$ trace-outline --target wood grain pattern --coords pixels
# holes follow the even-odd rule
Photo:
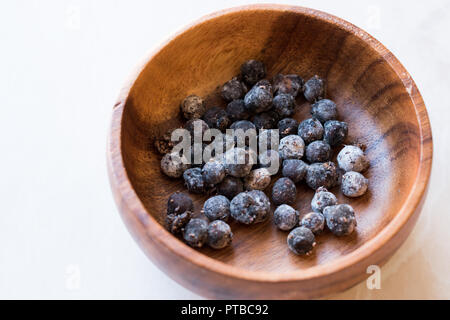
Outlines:
[[[425,106],[416,85],[402,65],[384,46],[360,29],[340,19],[322,12],[299,7],[267,5],[256,5],[231,9],[208,16],[184,30],[151,55],[125,86],[114,108],[108,146],[108,165],[112,189],[123,218],[131,233],[148,256],[174,279],[194,291],[208,297],[223,298],[315,298],[348,288],[362,280],[369,265],[384,263],[407,237],[417,219],[426,190],[432,162],[432,136]],[[358,231],[348,238],[338,239],[326,233],[318,237],[318,246],[313,255],[304,259],[291,254],[285,245],[286,233],[276,230],[271,221],[251,227],[231,223],[235,237],[231,248],[220,251],[205,248],[199,251],[189,248],[161,227],[168,196],[175,191],[183,189],[182,182],[169,179],[159,172],[160,157],[149,147],[151,139],[180,124],[179,103],[186,95],[194,93],[206,97],[207,105],[224,105],[217,93],[218,86],[235,76],[242,62],[249,59],[260,59],[266,63],[270,77],[277,73],[297,73],[306,79],[317,73],[328,80],[328,97],[336,101],[341,118],[349,123],[349,142],[357,141],[366,145],[372,168],[366,174],[370,181],[370,191],[362,198],[351,200],[340,196],[340,201],[352,204],[357,212]],[[309,212],[312,190],[299,185],[297,207],[301,213]],[[309,104],[298,98],[297,120],[308,118]],[[196,211],[200,210],[205,197],[194,195]]]

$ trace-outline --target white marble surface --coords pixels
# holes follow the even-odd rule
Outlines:
[[[108,185],[105,164],[106,135],[112,105],[124,80],[138,60],[150,49],[189,22],[218,9],[251,2],[247,1],[86,1],[75,0],[36,1],[1,1],[0,6],[0,125],[1,167],[0,190],[1,207],[0,222],[0,298],[59,298],[63,299],[96,298],[178,299],[199,297],[175,283],[153,265],[136,246],[119,218]],[[428,108],[434,133],[435,155],[429,195],[419,222],[410,238],[382,270],[382,289],[369,291],[364,283],[334,297],[339,298],[445,298],[450,299],[450,212],[448,202],[450,143],[450,99],[446,98],[450,85],[450,4],[447,0],[409,1],[286,1],[282,2],[312,7],[335,14],[367,30],[393,51],[411,73],[422,93]]]

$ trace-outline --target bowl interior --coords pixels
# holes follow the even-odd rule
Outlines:
[[[301,258],[290,253],[286,245],[286,233],[277,230],[271,221],[249,227],[230,222],[235,236],[232,247],[219,251],[203,248],[202,253],[227,264],[246,269],[278,273],[288,272],[328,263],[355,250],[379,233],[396,215],[407,198],[418,171],[420,151],[420,130],[413,103],[402,81],[380,54],[360,38],[339,27],[330,20],[323,20],[297,12],[263,9],[234,12],[208,19],[180,34],[154,55],[139,76],[130,91],[124,110],[122,125],[122,153],[128,176],[138,196],[150,215],[162,224],[168,196],[178,190],[184,190],[183,181],[169,179],[160,172],[160,157],[152,147],[153,139],[166,131],[183,124],[179,114],[179,102],[190,93],[206,97],[208,106],[226,106],[217,93],[219,86],[237,74],[241,63],[249,59],[259,59],[267,65],[269,80],[275,73],[297,73],[306,79],[316,74],[328,79],[328,97],[337,103],[341,119],[349,123],[349,143],[358,142],[366,145],[371,167],[365,174],[370,180],[369,192],[361,198],[353,200],[343,197],[338,189],[334,190],[341,203],[349,203],[355,208],[358,224],[356,233],[346,238],[336,238],[327,231],[317,238],[318,245],[313,255]],[[300,183],[298,187],[297,209],[303,214],[309,212],[313,191]],[[308,118],[310,106],[303,98],[298,98],[297,121]],[[206,197],[194,195],[196,211],[199,212]]]

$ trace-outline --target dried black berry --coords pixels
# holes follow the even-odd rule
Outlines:
[[[323,215],[320,213],[316,212],[313,212],[306,214],[302,219],[300,223],[301,226],[309,229],[316,235],[320,234],[323,231],[325,223],[325,219]]]
[[[175,142],[171,140],[171,135],[173,130],[169,130],[163,135],[159,138],[155,140],[154,145],[156,149],[160,154],[164,155],[171,152],[175,144]]]
[[[259,81],[255,84],[255,87],[259,87],[270,92],[273,96],[273,88],[269,80],[264,79]]]
[[[307,160],[311,163],[321,162],[325,162],[331,159],[332,152],[331,148],[329,144],[323,141],[314,141],[306,147],[306,152],[305,152]]]
[[[266,70],[264,65],[262,62],[254,60],[250,60],[241,65],[241,76],[245,83],[251,86],[252,86],[260,80],[264,78],[266,74]]]
[[[311,202],[311,206],[313,211],[317,212],[322,213],[324,208],[330,206],[337,205],[338,201],[335,195],[327,190],[326,188],[322,187],[321,187],[317,189],[315,194]]]
[[[278,74],[273,78],[274,90],[275,94],[289,94],[296,97],[303,87],[304,81],[300,76],[294,74],[286,75]]]
[[[165,223],[166,229],[170,232],[174,234],[178,234],[178,233],[182,232],[185,226],[191,219],[193,214],[189,211],[187,211],[180,214],[169,214],[166,216]]]
[[[221,92],[222,98],[228,102],[239,99],[243,97],[247,91],[247,88],[245,84],[240,81],[239,80],[239,79],[235,77],[231,80],[225,83],[222,88]]]
[[[293,181],[288,178],[283,177],[279,179],[274,185],[272,191],[272,200],[275,205],[287,204],[291,205],[295,203],[297,195],[296,187]]]
[[[195,119],[187,121],[184,127],[187,131],[188,130],[191,136],[191,143],[194,143],[196,137],[198,141],[203,141],[203,136],[206,131],[210,129],[207,123],[204,121],[200,119]]]
[[[207,230],[208,226],[207,222],[201,219],[191,219],[184,229],[183,234],[184,239],[187,244],[193,247],[202,247],[206,243],[208,234]]]
[[[267,218],[270,212],[270,202],[264,192],[257,190],[252,191],[244,192],[237,195],[231,202],[230,208],[231,212],[231,216],[237,221],[241,223],[249,225],[250,224],[262,222]]]
[[[332,162],[328,162],[324,163],[316,163],[309,165],[306,176],[306,182],[311,189],[316,190],[320,187],[324,187],[330,189],[338,184],[339,180],[339,175],[337,171],[336,165]]]
[[[292,230],[295,226],[296,227],[299,221],[299,212],[290,206],[285,204],[284,204],[280,206],[274,211],[274,222],[277,227],[281,230],[286,231]]]
[[[185,118],[189,120],[194,119],[198,119],[202,117],[205,113],[206,111],[206,107],[204,102],[203,99],[195,95],[191,95],[187,97],[186,97],[181,104],[180,108],[182,113]]]
[[[298,130],[299,124],[297,120],[290,118],[285,118],[278,122],[278,126],[280,138],[283,138],[290,135],[294,135],[298,133]]]
[[[230,123],[230,119],[228,117],[227,112],[223,109],[219,107],[213,107],[209,109],[208,109],[204,115],[203,118],[210,128],[216,128],[222,131],[223,131],[228,127]]]
[[[300,159],[302,158],[304,154],[305,144],[303,140],[300,136],[296,135],[291,135],[284,138],[280,141],[279,148],[279,152],[281,159],[285,160],[288,159]]]
[[[266,150],[266,151],[260,154],[258,158],[258,161],[261,168],[267,168],[269,171],[270,175],[275,175],[278,173],[280,164],[281,162],[278,151],[274,150]]]
[[[170,196],[167,203],[167,214],[173,214],[178,215],[183,213],[187,211],[193,211],[194,208],[192,199],[187,194],[180,192],[176,192]]]
[[[272,129],[275,128],[278,120],[278,115],[273,112],[269,111],[271,112],[266,112],[258,114],[252,117],[252,121],[257,129],[258,130],[268,129]]]
[[[235,121],[244,120],[248,119],[250,115],[246,110],[244,100],[234,100],[227,105],[226,111],[230,121],[235,122]]]
[[[271,175],[268,169],[264,168],[257,168],[259,169],[252,170],[247,177],[245,177],[244,181],[244,185],[246,190],[262,190],[266,189],[269,185],[271,181]]]
[[[270,90],[269,90],[264,86],[257,86],[255,85],[245,96],[244,100],[246,109],[249,112],[255,113],[259,113],[267,111],[272,108],[272,104],[273,96]]]
[[[266,150],[272,150],[270,149],[278,150],[279,144],[279,133],[277,130],[269,129],[261,131],[258,137],[258,146],[261,151],[264,147],[265,149]]]
[[[226,174],[239,178],[247,176],[250,172],[254,163],[254,162],[250,154],[247,150],[240,148],[234,148],[226,152],[225,157],[225,164]]]
[[[346,173],[342,177],[341,190],[345,196],[353,198],[359,197],[365,194],[368,188],[369,180],[364,177],[361,173],[351,171]]]
[[[313,232],[307,228],[303,227],[298,227],[290,232],[287,238],[287,243],[290,250],[297,255],[309,255],[312,251],[316,244],[315,238]]]
[[[222,249],[226,247],[232,243],[233,234],[230,227],[226,222],[219,220],[210,223],[207,230],[208,235],[207,242],[210,247],[214,249]]]
[[[203,212],[206,217],[211,221],[218,220],[222,220],[227,221],[230,214],[230,200],[225,197],[226,196],[218,195],[208,199],[204,204],[203,208]]]
[[[294,183],[298,183],[301,181],[305,178],[308,167],[308,166],[304,161],[296,159],[288,159],[283,161],[283,168],[282,172],[283,176],[288,178],[291,179]]]
[[[325,81],[316,75],[312,78],[307,81],[304,86],[304,95],[306,99],[310,102],[312,102],[323,99],[325,95]]]
[[[180,156],[177,154],[173,153],[169,153],[164,156],[161,161],[161,169],[163,173],[169,177],[174,178],[179,178],[183,175],[184,171],[188,169],[191,166],[187,163],[190,162],[184,156]]]
[[[229,176],[227,176],[217,187],[217,193],[225,196],[229,199],[233,199],[235,196],[244,191],[243,183],[241,179]]]
[[[206,189],[206,185],[202,175],[202,169],[200,168],[193,168],[186,170],[183,174],[184,182],[185,180],[185,185],[189,192],[193,193],[200,194],[204,193]]]
[[[335,120],[329,120],[331,121],[327,121],[324,125],[324,139],[330,146],[334,147],[338,146],[342,144],[346,138],[348,133],[348,126],[346,122],[342,122]]]
[[[298,135],[303,139],[306,144],[309,144],[314,141],[321,140],[322,138],[324,133],[324,129],[322,125],[319,120],[314,119],[310,118],[312,119],[308,119],[301,122],[298,128]]]
[[[225,167],[224,163],[216,159],[213,159],[209,161],[203,166],[202,172],[203,178],[206,184],[211,185],[215,185],[221,182],[225,177],[226,176]]]
[[[313,118],[318,120],[322,123],[324,123],[330,120],[334,120],[338,117],[336,105],[333,101],[326,99],[322,99],[324,100],[319,100],[319,101],[312,105],[311,112]]]
[[[345,146],[340,152],[337,157],[337,160],[339,167],[347,172],[349,171],[362,172],[369,167],[369,161],[364,154],[363,150],[356,146]]]
[[[350,205],[344,204],[339,205],[331,206],[324,208],[324,214],[328,227],[333,234],[337,236],[343,236],[350,235],[354,230],[357,224],[355,214],[353,209]]]
[[[295,110],[295,106],[296,106],[294,97],[292,95],[286,94],[278,94],[273,100],[273,108],[275,112],[279,115],[279,118],[283,118],[288,117],[294,114]]]

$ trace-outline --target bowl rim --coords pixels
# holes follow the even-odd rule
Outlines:
[[[234,7],[218,11],[207,15],[190,24],[151,51],[137,66],[126,81],[113,108],[110,130],[108,135],[107,156],[108,170],[111,186],[116,195],[117,204],[123,216],[127,215],[140,222],[145,231],[145,235],[180,258],[200,267],[221,275],[238,279],[260,282],[285,282],[309,280],[330,275],[362,262],[379,250],[387,243],[406,225],[420,205],[427,188],[431,172],[433,153],[433,141],[430,123],[423,99],[413,79],[396,57],[381,43],[365,31],[346,21],[333,15],[317,10],[299,6],[272,4],[255,4]],[[398,213],[378,234],[355,250],[330,262],[303,269],[278,274],[273,272],[263,271],[253,271],[227,264],[212,258],[186,245],[170,233],[146,210],[131,183],[124,165],[121,146],[122,118],[125,105],[131,89],[137,79],[147,64],[167,45],[186,32],[198,25],[215,18],[242,11],[265,11],[266,10],[292,12],[323,21],[352,34],[366,43],[382,57],[390,66],[401,80],[413,103],[420,130],[420,153],[419,166],[413,186]],[[120,206],[125,206],[129,210],[122,210]],[[129,230],[134,236],[133,231]]]

